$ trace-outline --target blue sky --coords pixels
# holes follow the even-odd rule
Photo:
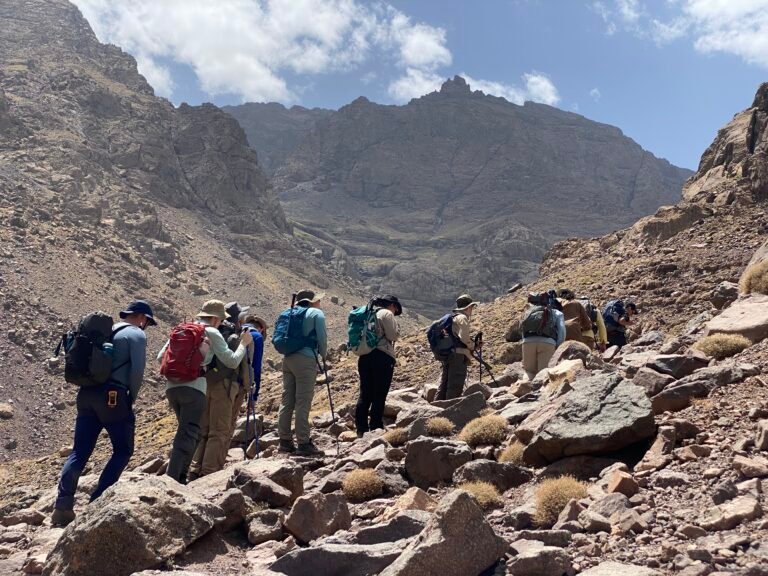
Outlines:
[[[475,0],[391,0],[387,2],[360,0],[172,0],[160,1],[75,0],[101,39],[118,45],[136,57],[141,70],[159,93],[177,104],[211,101],[220,105],[252,101],[272,101],[314,107],[337,108],[362,95],[380,103],[401,103],[437,88],[444,79],[460,73],[475,87],[519,103],[529,99],[554,105],[618,127],[650,151],[678,165],[695,169],[702,152],[732,115],[750,105],[758,85],[768,77],[768,0]]]

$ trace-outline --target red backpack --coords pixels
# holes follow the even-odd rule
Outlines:
[[[171,382],[176,383],[191,382],[201,376],[201,368],[205,355],[204,346],[206,325],[195,323],[182,323],[173,328],[169,338],[169,342],[162,359],[160,373]]]

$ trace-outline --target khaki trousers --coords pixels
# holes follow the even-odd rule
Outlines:
[[[283,388],[282,399],[278,417],[278,432],[280,440],[291,441],[293,437],[291,425],[295,411],[295,429],[297,444],[306,444],[310,442],[310,434],[309,415],[314,394],[316,381],[317,367],[315,358],[300,353],[296,353],[283,358]]]
[[[539,342],[524,342],[522,345],[522,361],[523,367],[530,381],[542,370],[548,366],[549,361],[552,357],[555,351],[555,344]]]
[[[207,386],[207,405],[201,421],[201,438],[194,455],[191,469],[192,475],[203,476],[221,470],[224,466],[231,441],[231,425],[233,402],[238,390],[238,383],[227,379],[220,382]]]
[[[234,398],[233,402],[231,419],[230,432],[230,438],[233,436],[236,426],[237,421],[240,416],[240,410],[247,392],[246,388],[242,386],[238,386],[238,390]]]

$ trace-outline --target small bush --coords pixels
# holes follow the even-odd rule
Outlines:
[[[508,446],[504,448],[498,458],[499,462],[508,462],[519,465],[523,463],[523,457],[524,445],[517,441],[515,441]]]
[[[741,277],[739,285],[741,293],[746,294],[753,293],[768,294],[768,260],[751,265],[747,268]]]
[[[408,440],[408,431],[404,428],[394,428],[389,430],[383,434],[382,438],[392,446],[397,448],[406,444]]]
[[[544,480],[535,491],[536,511],[534,519],[537,525],[541,527],[550,527],[556,522],[559,515],[568,502],[572,499],[581,499],[587,495],[587,488],[585,484],[570,476],[561,476],[561,477]]]
[[[700,339],[693,347],[708,355],[719,360],[735,355],[752,345],[751,341],[742,335],[730,334],[713,334]]]
[[[384,483],[375,470],[371,469],[360,469],[354,470],[347,474],[342,484],[342,490],[347,499],[353,502],[362,502],[379,496],[383,493]]]
[[[492,484],[487,482],[478,481],[476,482],[468,482],[460,484],[457,488],[469,492],[477,501],[481,508],[485,510],[503,505],[503,499],[496,487]]]
[[[442,417],[433,417],[428,420],[426,424],[426,431],[429,436],[438,437],[450,436],[454,431],[454,424],[446,418]]]
[[[473,447],[483,445],[498,445],[502,443],[506,437],[508,432],[508,424],[506,418],[493,414],[479,417],[467,423],[458,437]]]

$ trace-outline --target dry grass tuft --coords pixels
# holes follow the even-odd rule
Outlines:
[[[498,462],[508,462],[519,465],[523,464],[523,453],[525,446],[518,441],[515,441],[508,446],[504,448],[498,458]]]
[[[752,345],[751,341],[742,335],[730,334],[713,334],[700,339],[693,347],[709,356],[721,360],[739,353]]]
[[[755,293],[768,294],[768,260],[754,264],[748,267],[743,274],[739,283],[740,292],[744,294]]]
[[[476,482],[466,482],[459,485],[458,488],[469,492],[477,501],[481,508],[485,510],[503,505],[503,498],[497,489],[493,484],[486,482],[478,481]]]
[[[384,485],[383,481],[374,469],[359,469],[354,470],[347,474],[342,484],[342,489],[345,496],[352,502],[362,502],[379,496],[383,493]]]
[[[535,491],[536,511],[534,519],[538,526],[546,528],[550,527],[556,522],[559,515],[568,502],[572,499],[581,499],[587,495],[587,488],[585,484],[570,476],[561,476],[561,477],[544,480]]]
[[[508,433],[508,423],[505,417],[493,414],[479,417],[467,423],[460,433],[459,438],[471,446],[474,447],[482,445],[499,445],[504,441]]]
[[[398,447],[402,446],[406,444],[408,440],[408,431],[404,428],[394,428],[389,430],[383,434],[382,438],[389,443],[392,447]]]
[[[454,431],[454,424],[446,418],[442,417],[432,417],[426,423],[426,431],[429,436],[440,437],[450,436]]]

